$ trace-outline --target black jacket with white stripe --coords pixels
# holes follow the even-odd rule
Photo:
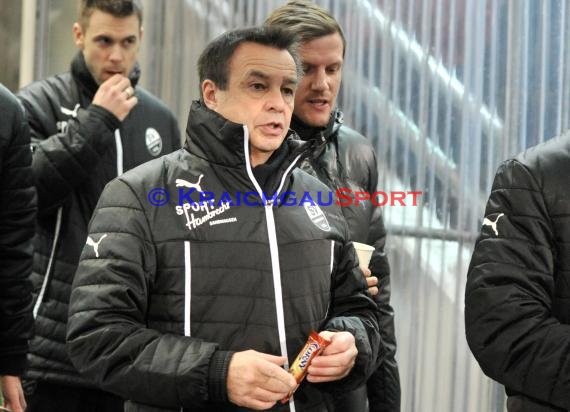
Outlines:
[[[503,163],[498,169],[487,206],[480,236],[475,247],[468,273],[465,303],[465,316],[467,339],[472,352],[487,375],[505,385],[508,396],[508,408],[510,412],[535,412],[566,411],[570,409],[570,153],[570,134],[566,134],[534,147]]]
[[[327,391],[341,391],[362,383],[373,370],[380,340],[375,306],[356,263],[345,220],[339,206],[298,205],[298,199],[307,192],[316,200],[319,192],[330,192],[319,180],[295,168],[305,143],[290,139],[268,162],[274,171],[263,185],[268,194],[290,192],[287,205],[279,200],[264,207],[259,194],[261,188],[249,163],[247,130],[242,126],[228,121],[196,102],[190,112],[186,148],[137,168],[110,183],[102,195],[90,226],[90,240],[83,251],[72,293],[68,334],[68,350],[77,368],[104,389],[115,392],[128,400],[125,410],[138,411],[190,410],[195,411],[243,411],[227,400],[226,381],[228,363],[233,352],[251,349],[275,355],[286,355],[291,363],[304,344],[311,330],[347,330],[355,335],[358,352],[357,363],[349,376],[338,382],[318,385],[304,382],[294,396],[297,411],[330,411],[325,401]],[[209,197],[214,194],[214,204],[199,204],[198,194]],[[288,404],[277,406],[275,410],[289,410]],[[165,205],[155,206],[156,202],[168,199]]]
[[[69,385],[87,385],[86,381],[81,379],[72,365],[65,350],[65,338],[68,304],[73,278],[87,234],[87,227],[98,199],[105,185],[120,173],[180,147],[180,133],[174,116],[164,104],[140,87],[136,87],[137,104],[122,123],[110,112],[91,103],[98,86],[87,68],[80,51],[71,64],[71,71],[33,83],[20,91],[18,95],[25,108],[32,135],[33,158],[32,169],[38,193],[38,220],[32,276],[35,300],[36,334],[30,345],[28,378]],[[140,73],[137,67],[131,75],[131,82],[135,87]]]

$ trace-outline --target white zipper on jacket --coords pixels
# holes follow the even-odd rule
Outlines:
[[[281,281],[281,275],[279,261],[279,255],[272,200],[267,200],[264,206],[267,224],[268,233],[272,268],[277,318],[279,339],[280,343],[281,356],[284,356],[287,360],[284,366],[285,369],[289,370],[284,314]],[[247,173],[261,199],[264,199],[264,194],[252,171],[249,155],[249,133],[247,128],[244,124],[244,150]],[[298,155],[289,166],[284,173],[275,195],[276,197],[283,187],[287,176],[298,161],[301,155]],[[293,396],[289,400],[290,412],[296,412]]]
[[[334,265],[334,249],[335,241],[333,240],[331,240],[331,246],[330,265],[330,269],[331,283],[332,281],[332,276]],[[327,307],[325,314],[325,319],[329,318],[328,317],[328,313],[330,308],[331,302],[330,298]]]
[[[116,146],[117,162],[117,176],[119,176],[123,174],[123,149],[121,137],[119,129],[115,129],[115,142]]]
[[[54,237],[51,250],[50,255],[43,282],[35,304],[33,310],[33,316],[35,320],[42,302],[46,291],[53,262],[55,257],[55,253],[58,241],[61,228],[63,206],[60,206],[57,211],[55,228],[54,231]]]
[[[184,292],[185,298],[184,313],[184,336],[191,336],[190,310],[191,298],[191,264],[190,245],[190,241],[185,241],[184,244],[185,273],[185,285]]]
[[[191,262],[190,245],[190,241],[184,241],[184,249],[185,271],[184,301],[184,336],[191,336],[191,324],[190,319],[191,313],[190,309],[191,301]],[[180,412],[184,411],[184,407],[180,407]]]

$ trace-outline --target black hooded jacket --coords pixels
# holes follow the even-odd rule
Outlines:
[[[174,116],[164,104],[139,86],[134,89],[138,102],[122,123],[109,111],[91,103],[98,87],[90,73],[80,51],[71,63],[71,71],[31,84],[17,94],[25,108],[32,135],[33,156],[32,169],[38,193],[39,210],[32,277],[35,298],[36,334],[30,345],[28,377],[68,385],[88,385],[78,376],[65,351],[65,337],[68,307],[71,285],[83,245],[87,236],[87,226],[104,185],[122,172],[180,147],[180,133]],[[130,77],[133,88],[139,79],[139,71],[136,67]]]
[[[234,352],[252,349],[269,354],[287,356],[291,363],[313,330],[349,331],[355,335],[358,356],[352,372],[340,381],[324,384],[303,383],[293,397],[297,411],[328,411],[326,391],[342,391],[362,383],[373,370],[380,341],[375,307],[356,264],[354,247],[348,242],[346,223],[338,206],[285,205],[280,196],[264,205],[260,193],[310,193],[314,196],[329,189],[316,179],[295,167],[305,143],[291,139],[268,161],[273,172],[265,175],[263,189],[255,176],[261,174],[249,164],[249,140],[246,127],[228,121],[195,101],[189,116],[186,148],[141,166],[111,182],[102,195],[90,227],[90,239],[82,254],[72,292],[67,346],[75,365],[87,376],[103,388],[130,400],[126,405],[127,411],[245,411],[227,400],[226,383],[229,362]],[[214,203],[200,203],[199,196],[209,196],[214,193]],[[274,410],[287,411],[290,406],[278,404]]]
[[[0,111],[2,118],[0,125],[0,375],[10,375],[19,376],[24,372],[28,347],[28,340],[32,337],[33,327],[31,285],[29,278],[32,266],[32,242],[34,233],[36,212],[36,192],[32,182],[30,140],[29,130],[22,109],[17,100],[4,86],[0,84]]]
[[[370,411],[395,412],[400,411],[400,387],[398,366],[395,358],[396,352],[396,344],[394,320],[394,312],[390,304],[390,266],[384,250],[386,234],[381,208],[374,205],[369,201],[362,202],[357,206],[353,200],[352,204],[341,208],[348,224],[351,240],[372,245],[375,249],[369,267],[373,275],[379,278],[379,293],[374,297],[380,314],[379,322],[382,341],[382,351],[385,356],[377,370],[370,378],[367,384]],[[291,127],[301,138],[312,143],[310,152],[301,165],[302,169],[315,176],[334,191],[341,189],[351,189],[342,193],[346,196],[350,193],[354,199],[354,192],[365,191],[371,194],[377,190],[378,174],[376,154],[370,142],[365,137],[343,124],[343,113],[335,109],[328,125],[324,128],[310,127],[294,115]]]
[[[502,164],[497,171],[486,209],[480,236],[476,243],[468,273],[465,300],[465,323],[467,339],[471,350],[485,373],[505,386],[509,396],[507,402],[509,412],[549,412],[570,410],[570,143],[570,134],[566,133],[528,150]]]

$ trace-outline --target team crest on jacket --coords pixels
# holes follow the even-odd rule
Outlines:
[[[161,153],[163,144],[162,139],[160,135],[156,129],[151,127],[146,129],[145,136],[145,140],[147,149],[151,155],[155,157]]]
[[[305,211],[306,211],[313,224],[323,231],[330,232],[331,228],[325,215],[319,207],[318,205],[304,204]]]

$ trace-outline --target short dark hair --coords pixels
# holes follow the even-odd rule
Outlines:
[[[300,61],[297,52],[297,45],[294,36],[287,31],[277,27],[254,27],[229,31],[219,36],[207,45],[198,60],[198,70],[200,86],[204,80],[208,79],[215,83],[217,87],[222,90],[226,90],[228,86],[229,76],[229,64],[234,53],[238,46],[244,43],[254,43],[274,48],[280,50],[285,50],[289,52],[293,58],[296,66],[297,77],[300,78],[302,73]]]
[[[304,0],[293,0],[274,10],[267,18],[264,23],[266,26],[279,27],[289,30],[297,36],[299,42],[302,44],[330,34],[338,33],[342,39],[343,47],[343,57],[346,49],[346,40],[342,29],[337,21],[329,12],[312,2]]]
[[[95,9],[110,14],[115,17],[121,18],[128,17],[134,14],[138,17],[140,26],[142,25],[143,15],[140,0],[80,0],[78,17],[79,23],[84,31],[88,26],[89,19]]]

